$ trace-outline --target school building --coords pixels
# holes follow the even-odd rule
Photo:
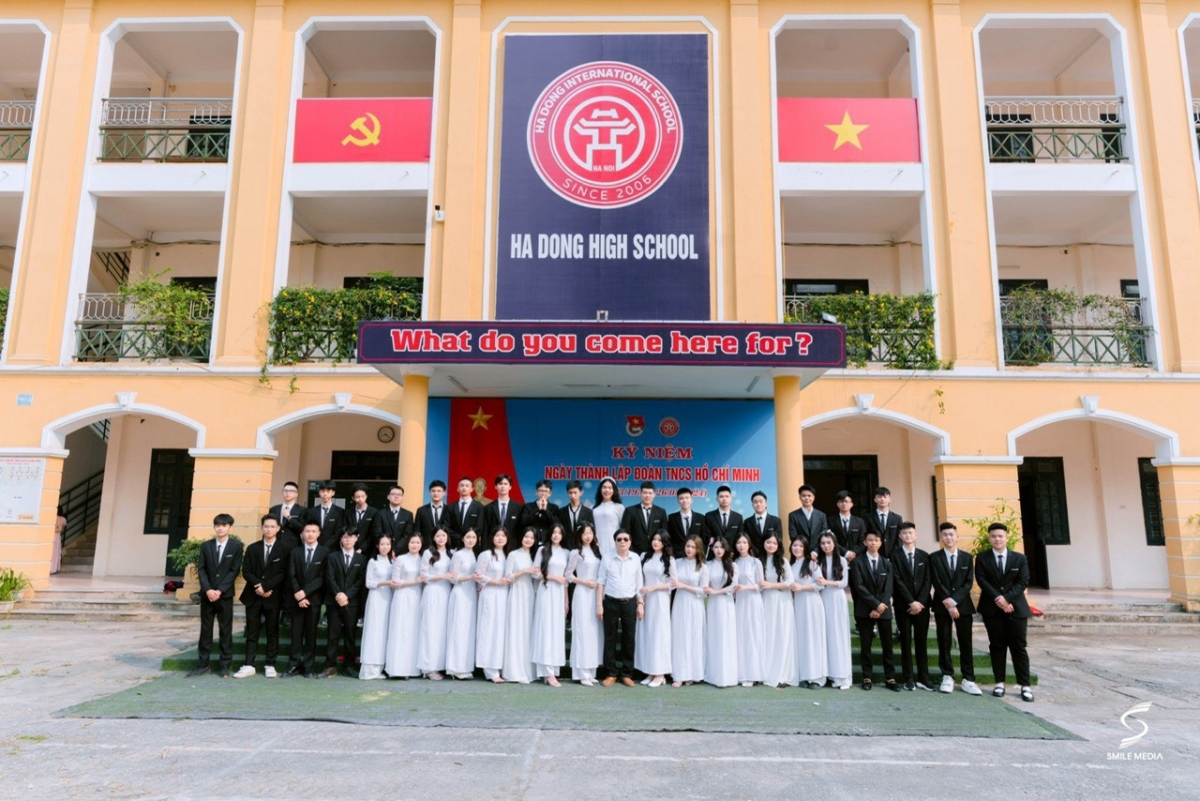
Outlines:
[[[546,2],[539,0],[8,0],[0,11],[0,409],[0,561],[47,587],[57,506],[66,507],[67,568],[108,576],[166,576],[166,552],[185,537],[208,537],[215,512],[230,511],[244,540],[290,478],[308,501],[310,481],[368,482],[374,492],[398,478],[415,510],[433,473],[445,400],[542,399],[562,404],[539,431],[553,465],[555,441],[570,442],[580,400],[768,403],[775,446],[763,448],[771,510],[786,517],[804,480],[818,487],[818,507],[833,513],[832,494],[845,487],[864,505],[881,482],[930,548],[938,521],[988,517],[1002,498],[1021,519],[1036,586],[1157,590],[1200,610],[1200,167],[1200,0],[670,0]],[[358,364],[356,322],[382,318],[434,323],[572,319],[602,329],[604,319],[758,325],[834,321],[846,327],[846,367],[827,370],[613,366]],[[600,178],[637,173],[618,201],[576,179],[585,168]],[[577,217],[575,228],[538,229],[551,200]],[[628,431],[670,426],[628,404]],[[537,193],[505,185],[536,167]],[[559,142],[538,143],[540,109]],[[587,291],[605,298],[580,312]]]

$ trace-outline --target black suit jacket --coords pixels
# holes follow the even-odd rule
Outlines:
[[[319,544],[330,550],[337,550],[340,546],[341,536],[346,526],[347,519],[345,509],[332,503],[326,515],[325,524],[321,525],[322,506],[318,505],[311,508],[307,511],[307,523],[315,523],[321,526],[321,532],[318,540]]]
[[[892,601],[894,576],[892,566],[887,558],[880,555],[877,575],[871,572],[869,556],[865,553],[850,563],[850,581],[854,603],[854,614],[856,618],[869,618],[871,612],[875,611],[881,603],[887,605],[887,610],[881,614],[879,619],[888,620],[892,619]]]
[[[290,548],[300,545],[302,541],[301,534],[307,518],[307,509],[298,503],[291,506],[289,519],[285,521],[282,516],[282,503],[271,507],[268,513],[280,522],[281,530],[279,539]]]
[[[901,544],[889,559],[893,566],[894,578],[893,585],[894,601],[901,614],[908,614],[907,607],[914,601],[920,603],[928,610],[931,604],[931,568],[929,554],[918,548],[914,550],[914,570],[910,573],[907,554]]]
[[[857,557],[865,551],[864,539],[867,528],[864,520],[856,516],[851,515],[848,529],[843,529],[840,515],[835,515],[829,518],[829,530],[833,532],[837,541],[841,555],[845,556],[847,551],[853,552]]]
[[[1015,619],[1029,618],[1030,612],[1024,593],[1030,582],[1030,574],[1026,557],[1022,554],[1010,550],[1006,551],[1004,575],[1000,575],[994,551],[989,549],[977,558],[975,569],[975,578],[981,589],[979,611],[984,618],[1002,617],[1007,615],[995,605],[995,599],[1001,595],[1015,608],[1011,615]]]
[[[813,509],[811,519],[805,516],[802,509],[799,508],[788,514],[788,531],[789,541],[799,538],[804,538],[809,545],[810,550],[815,550],[820,534],[828,528],[828,521],[825,514],[819,510]]]
[[[510,496],[506,504],[504,519],[500,520],[500,501],[496,500],[484,508],[484,521],[483,530],[477,532],[481,542],[497,527],[503,526],[510,536],[519,526],[524,505]]]
[[[369,553],[364,549],[371,536],[371,527],[378,509],[368,504],[363,511],[361,521],[358,518],[358,509],[352,505],[345,512],[347,527],[354,527],[358,534],[356,549]]]
[[[943,602],[947,598],[953,599],[961,614],[969,617],[974,614],[975,610],[971,597],[971,592],[974,581],[974,570],[972,555],[960,549],[956,551],[955,570],[951,576],[948,556],[943,548],[930,555],[931,579],[935,612],[940,613],[946,611]]]
[[[881,524],[877,509],[873,509],[864,519],[868,531],[873,531],[880,535],[882,541],[881,552],[890,559],[897,549],[902,547],[898,540],[898,531],[903,519],[899,514],[889,511],[886,520],[886,524]]]
[[[313,606],[319,606],[323,601],[326,574],[325,561],[329,553],[327,549],[318,544],[315,549],[311,565],[305,566],[307,546],[303,544],[288,553],[289,564],[289,604],[294,607],[298,604],[293,594],[303,589],[307,598]]]
[[[667,527],[667,514],[664,508],[653,504],[650,511],[650,522],[647,526],[641,503],[626,508],[620,525],[631,533],[631,550],[639,554],[644,554],[649,548],[650,537],[654,533]]]
[[[746,517],[743,522],[742,532],[747,534],[758,556],[762,554],[762,543],[768,533],[775,533],[780,539],[782,547],[783,529],[782,522],[778,516],[767,513],[764,517],[763,529],[760,533],[758,526],[757,516],[753,514]]]
[[[279,609],[287,592],[288,555],[291,550],[278,535],[272,547],[269,564],[264,564],[265,544],[260,540],[247,546],[243,562],[243,577],[246,583],[239,599],[246,605],[261,602],[266,608]],[[254,587],[261,583],[264,591],[272,592],[268,598],[257,595]]]
[[[414,521],[412,513],[402,507],[399,508],[398,512],[394,517],[390,506],[378,510],[372,519],[370,534],[370,540],[373,546],[372,550],[363,552],[373,558],[377,553],[377,545],[380,538],[386,534],[392,539],[393,551],[399,555],[407,552],[407,541],[414,529]],[[432,528],[428,542],[432,540]]]
[[[566,533],[566,542],[574,543],[574,528],[571,524],[571,513],[569,504],[558,509],[558,518]],[[581,503],[576,515],[576,526],[584,522],[589,522],[594,526],[594,516],[591,508]]]
[[[215,589],[221,590],[222,599],[233,598],[235,580],[240,573],[243,557],[243,544],[239,541],[228,537],[219,565],[217,561],[217,543],[215,537],[202,543],[197,568],[202,593]]]
[[[340,592],[345,593],[351,605],[357,605],[362,597],[364,588],[367,559],[364,554],[355,552],[351,559],[350,568],[346,567],[343,552],[340,548],[326,556],[325,591],[326,604],[336,605],[335,595]]]
[[[426,504],[418,508],[414,523],[416,530],[420,532],[424,541],[427,545],[432,543],[433,535],[438,527],[435,523],[431,504]],[[450,531],[452,527],[448,518],[449,508],[447,504],[443,503],[440,514],[439,524]],[[397,554],[403,554],[406,550],[397,550]],[[380,514],[386,511],[382,510]]]
[[[538,509],[536,501],[531,501],[523,506],[516,534],[519,543],[520,533],[531,526],[537,530],[539,543],[544,542],[551,528],[559,522],[558,506],[548,502],[545,509]]]
[[[697,535],[705,542],[706,526],[706,518],[693,509],[690,513],[690,527],[685,531],[683,527],[682,511],[673,512],[668,516],[667,529],[671,540],[673,556],[677,558],[684,556],[684,545],[687,538],[692,535]]]
[[[444,524],[450,534],[452,545],[457,546],[461,541],[461,535],[470,528],[479,533],[485,521],[484,515],[485,507],[479,501],[471,500],[467,507],[465,516],[461,514],[460,502],[456,500],[452,503],[446,505]],[[431,539],[425,544],[429,546],[433,544]]]
[[[737,535],[741,530],[743,520],[742,515],[732,510],[729,511],[728,526],[722,527],[721,523],[721,511],[717,509],[705,513],[705,524],[707,535],[707,545],[711,546],[713,540],[719,537],[725,539],[729,546],[733,547]]]

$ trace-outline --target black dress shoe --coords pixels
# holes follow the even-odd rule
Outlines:
[[[893,679],[888,679],[885,683],[886,689],[896,692],[901,692],[901,686]]]
[[[336,676],[338,672],[337,668],[332,666],[326,668],[320,675],[320,677],[325,679],[332,678]]]
[[[201,676],[210,673],[210,666],[207,664],[201,664],[186,674],[188,678]]]
[[[290,678],[304,674],[302,670],[299,666],[290,667],[290,668],[279,676],[282,678]]]
[[[220,678],[227,679],[231,677],[231,670],[227,667],[220,670]]]
[[[861,685],[862,689],[868,691],[872,689],[873,683],[871,679],[868,678],[863,680]]]

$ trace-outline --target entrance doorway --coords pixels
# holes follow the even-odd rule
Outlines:
[[[1046,545],[1070,545],[1070,538],[1063,459],[1059,457],[1026,457],[1018,469],[1018,478],[1023,546],[1029,565],[1031,587],[1049,588]]]
[[[804,483],[812,485],[816,492],[817,500],[815,505],[831,517],[838,515],[834,500],[837,493],[843,490],[849,491],[854,501],[854,514],[861,516],[868,513],[874,508],[873,493],[879,482],[878,456],[874,455],[840,456],[813,455],[805,457],[803,463]],[[786,515],[787,511],[780,505],[781,514]]]
[[[397,451],[332,451],[329,478],[337,484],[336,497],[346,509],[352,505],[351,488],[356,482],[367,485],[368,504],[376,508],[387,507],[387,492],[397,481],[399,467],[398,462],[399,455]],[[309,482],[309,506],[319,503],[317,492],[318,482]],[[415,492],[415,498],[422,498],[422,488],[406,488],[406,494]]]
[[[166,534],[168,539],[167,548],[168,553],[178,547],[187,536],[195,466],[194,459],[186,449],[152,449],[149,482],[146,500],[146,514],[144,531],[147,535]],[[165,562],[164,572],[168,577],[179,573],[168,557]]]

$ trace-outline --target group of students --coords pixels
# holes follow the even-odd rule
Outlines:
[[[640,505],[623,507],[615,480],[601,480],[593,507],[582,505],[579,481],[568,484],[568,506],[550,504],[551,483],[538,482],[537,499],[525,505],[510,499],[511,479],[503,474],[495,480],[498,498],[485,507],[471,498],[473,482],[462,479],[458,504],[445,503],[445,483],[430,483],[430,502],[413,515],[402,508],[403,488],[393,487],[383,510],[366,506],[366,487],[354,487],[354,507],[345,511],[333,504],[333,484],[322,485],[322,505],[307,511],[295,504],[295,484],[285,485],[284,501],[261,519],[263,538],[245,550],[227,536],[233,519],[220,514],[200,556],[202,616],[197,674],[208,671],[214,617],[220,622],[222,676],[230,676],[233,581],[240,567],[245,578],[246,659],[235,678],[252,676],[261,626],[267,625],[266,675],[274,678],[281,613],[291,615],[292,645],[287,676],[314,676],[315,642],[323,605],[328,626],[325,677],[337,675],[340,649],[344,674],[366,679],[415,677],[469,679],[479,672],[493,683],[543,681],[557,688],[569,665],[573,681],[592,684],[672,685],[851,687],[853,670],[846,588],[851,590],[863,690],[873,688],[872,644],[879,636],[886,688],[953,691],[952,638],[958,640],[963,691],[976,696],[971,639],[972,585],[978,580],[996,687],[992,695],[1003,697],[1006,656],[1011,651],[1020,696],[1032,702],[1025,639],[1027,568],[1023,555],[1007,550],[1008,530],[996,523],[979,561],[957,547],[957,531],[951,522],[940,525],[941,548],[932,554],[915,547],[916,527],[889,510],[890,491],[877,488],[875,516],[854,517],[849,492],[839,492],[833,520],[814,508],[815,490],[800,486],[801,507],[789,515],[786,547],[780,519],[766,512],[766,493],[753,493],[754,514],[745,518],[730,509],[731,490],[718,488],[718,508],[702,516],[692,511],[690,490],[676,491],[680,510],[669,515],[655,503],[655,485],[643,482]],[[931,612],[936,622],[941,683],[936,689],[928,671],[927,637]],[[896,676],[892,634],[894,618],[901,646],[901,675]],[[361,649],[355,639],[362,618]]]

